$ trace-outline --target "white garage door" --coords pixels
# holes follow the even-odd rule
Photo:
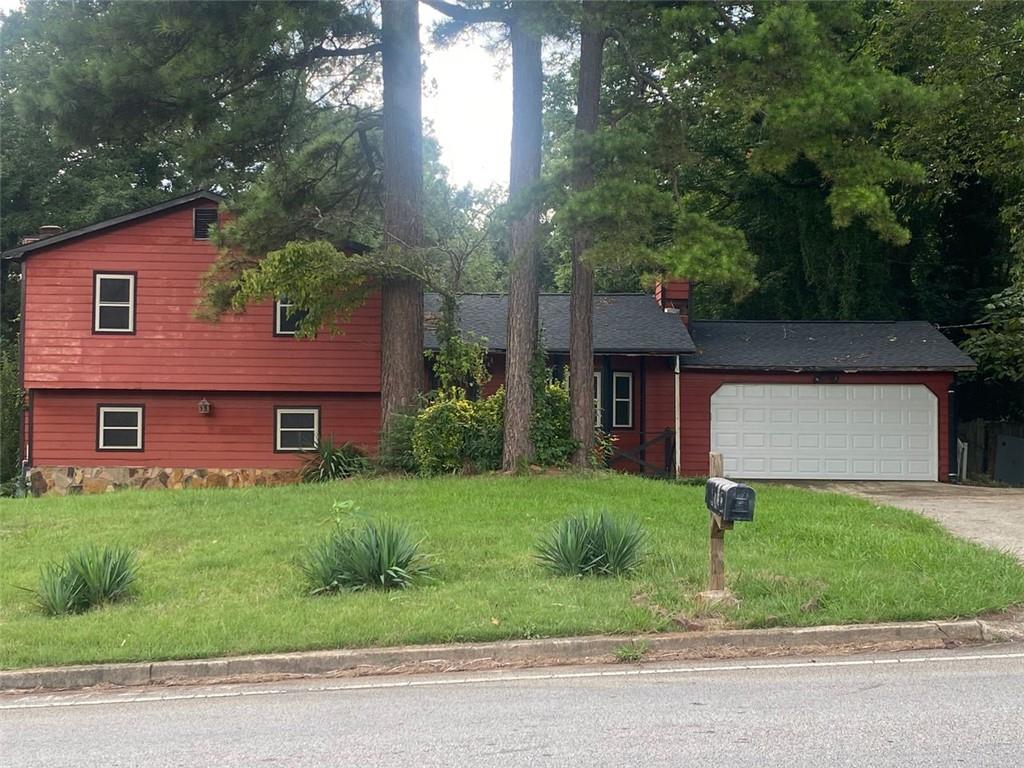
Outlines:
[[[741,478],[814,479],[866,479],[937,480],[937,398],[923,385],[840,385],[730,384],[721,386],[711,398],[711,449],[723,454],[725,475]]]

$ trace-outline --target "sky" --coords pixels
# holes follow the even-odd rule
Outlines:
[[[441,17],[439,13],[421,4],[421,22],[424,28],[424,86],[423,116],[430,123],[441,147],[442,161],[449,169],[451,181],[458,185],[470,184],[481,189],[496,183],[507,188],[509,171],[512,113],[511,68],[485,48],[482,40],[460,38],[451,48],[439,49],[430,45],[427,27]]]
[[[470,184],[480,189],[496,184],[507,188],[511,134],[511,71],[477,39],[460,39],[450,47],[440,50],[429,43],[429,27],[443,16],[421,4],[420,9],[424,48],[424,86],[423,115],[440,145],[442,162],[449,168],[449,180],[459,186]],[[19,7],[22,0],[0,0],[0,10],[9,11]]]

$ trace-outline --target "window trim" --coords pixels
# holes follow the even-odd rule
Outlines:
[[[632,429],[634,420],[633,412],[634,410],[634,390],[633,373],[630,371],[615,371],[612,375],[612,428],[621,429]],[[617,420],[617,405],[620,403],[628,403],[629,409],[629,418],[628,423],[619,423]],[[617,380],[620,378],[626,378],[629,383],[629,393],[628,398],[621,398],[617,396]]]
[[[594,391],[594,423],[596,428],[601,428],[603,424],[602,418],[603,414],[602,385],[602,375],[600,371],[593,371]]]
[[[321,440],[321,407],[309,405],[291,405],[287,406],[274,406],[273,413],[273,435],[274,453],[306,453],[316,450]],[[282,413],[310,413],[314,413],[314,446],[310,448],[282,448],[280,439],[281,433],[280,421]],[[308,431],[306,430],[298,430],[289,428],[289,431]]]
[[[214,211],[216,215],[216,219],[213,223],[213,225],[219,224],[219,208],[204,206],[199,205],[192,208],[192,218],[193,240],[201,242],[209,241],[211,239],[209,235],[209,225],[208,225],[206,237],[197,237],[197,212],[201,210],[210,210]]]
[[[281,330],[281,311],[282,305],[294,308],[295,304],[291,302],[285,304],[281,298],[277,298],[274,303],[273,335],[276,337],[282,337],[293,338],[297,336],[297,331],[289,331]]]
[[[116,272],[97,270],[93,272],[92,323],[92,334],[129,335],[136,335],[137,281],[137,272],[133,271],[127,272]],[[100,282],[102,278],[123,279],[130,279],[129,317],[130,325],[128,329],[99,329],[100,315]],[[125,306],[123,302],[105,302],[103,306]]]
[[[98,403],[96,421],[96,451],[130,452],[143,452],[145,448],[144,436],[145,428],[145,405],[137,403]],[[136,429],[138,434],[137,446],[104,446],[103,441],[103,434],[104,430],[103,417],[106,411],[121,412],[133,411],[138,413],[138,425]]]

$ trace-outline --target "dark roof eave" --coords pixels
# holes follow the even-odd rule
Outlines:
[[[864,366],[853,368],[847,368],[840,365],[826,366],[762,366],[718,364],[705,364],[683,361],[682,366],[688,369],[712,370],[751,371],[761,372],[766,371],[788,373],[817,372],[844,373],[850,374],[855,373],[900,372],[972,372],[977,369],[977,365],[911,366]]]
[[[609,349],[595,348],[594,355],[607,355],[612,354],[646,356],[668,356],[693,354],[696,350],[674,349],[656,349],[622,348]],[[507,354],[507,348],[489,347],[485,350],[489,354]],[[568,354],[569,349],[546,347],[547,353]],[[439,350],[439,344],[424,345],[427,350]]]
[[[174,208],[201,199],[219,203],[225,200],[224,196],[205,190],[198,190],[182,196],[136,211],[79,228],[7,250],[0,255],[3,260],[17,260],[34,252],[64,242],[101,231]]]

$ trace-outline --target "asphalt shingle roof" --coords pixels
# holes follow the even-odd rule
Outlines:
[[[649,294],[608,294],[594,296],[594,348],[596,353],[675,354],[694,352],[695,346],[679,315],[664,312]],[[507,350],[507,294],[467,294],[460,297],[460,326],[463,332],[485,339],[488,349],[498,351]],[[541,294],[539,301],[539,315],[546,348],[552,352],[569,352],[569,296],[565,294]],[[432,320],[439,314],[440,298],[437,294],[426,294],[425,299],[426,318],[424,340],[426,349],[437,349],[437,343]]]
[[[916,371],[921,370],[959,371],[974,370],[975,363],[931,324],[921,321],[885,322],[816,322],[715,321],[697,320],[691,322],[690,331],[698,349],[697,353],[682,358],[684,367],[715,368],[737,368],[759,370],[829,370],[833,371],[872,370]]]

